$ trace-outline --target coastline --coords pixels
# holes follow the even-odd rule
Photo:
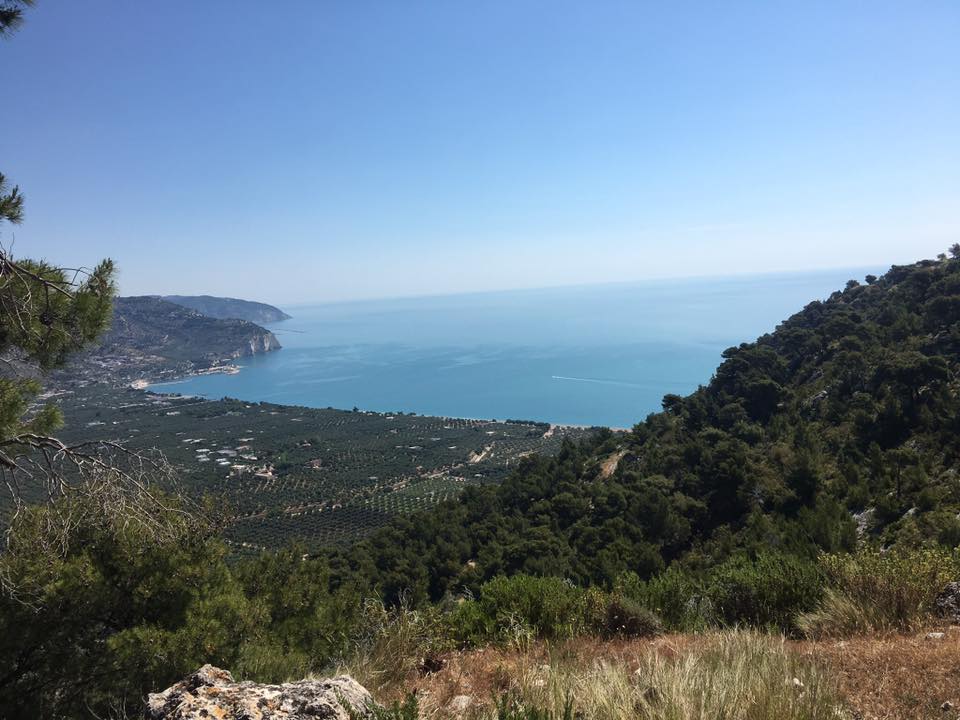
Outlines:
[[[615,433],[629,433],[632,428],[557,422],[528,419],[502,419],[487,417],[473,417],[458,415],[427,414],[410,411],[397,411],[405,415],[437,418],[443,420],[461,420],[490,423],[522,424],[548,427],[543,436],[550,437],[556,429],[598,430],[605,429]],[[174,378],[157,381],[141,378],[124,385],[131,389],[157,395],[183,396],[175,391],[165,391],[159,388],[183,383],[193,378],[212,375],[238,375],[242,370],[242,366],[230,364],[180,374]],[[355,410],[365,414],[382,416],[388,418],[398,413],[358,408]],[[315,406],[286,403],[270,403],[285,407],[301,407],[311,409],[327,409]],[[352,413],[353,408],[335,408],[331,409]],[[214,399],[201,394],[191,394],[192,397],[200,397],[207,400]],[[246,402],[270,402],[234,398]]]

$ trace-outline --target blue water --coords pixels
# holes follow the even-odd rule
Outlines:
[[[875,268],[712,279],[694,279],[285,307],[294,318],[271,326],[283,345],[283,350],[243,361],[240,374],[197,377],[155,388],[180,393],[300,405],[476,418],[531,419],[566,424],[629,427],[659,408],[664,393],[686,394],[709,380],[724,348],[757,338],[813,299],[823,299],[852,277],[861,278]]]

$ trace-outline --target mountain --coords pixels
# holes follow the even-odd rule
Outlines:
[[[220,319],[237,319],[255,323],[271,323],[289,319],[290,316],[274,306],[262,303],[239,299],[209,296],[187,296],[171,295],[161,297],[162,300],[194,310],[209,317]]]
[[[97,347],[84,353],[67,368],[68,374],[80,374],[93,379],[105,374],[123,380],[172,378],[200,371],[222,368],[235,359],[280,349],[281,345],[273,333],[258,325],[241,319],[216,319],[154,296],[118,297],[114,302],[114,313],[111,325]]]
[[[882,278],[870,276],[811,304],[756,341],[727,349],[711,381],[687,397],[666,395],[662,412],[650,415],[626,436],[606,433],[587,443],[568,443],[555,458],[529,458],[502,485],[467,489],[458,501],[398,521],[358,545],[337,564],[392,598],[437,599],[503,574],[553,575],[582,584],[612,585],[625,571],[652,578],[669,566],[710,567],[734,555],[773,551],[808,558],[869,543],[906,546],[960,545],[960,257],[892,267]]]

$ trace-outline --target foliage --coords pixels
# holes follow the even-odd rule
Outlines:
[[[761,554],[753,563],[741,557],[732,558],[713,569],[710,574],[706,593],[720,621],[728,626],[745,625],[760,628],[771,628],[787,633],[793,629],[796,615],[815,606],[822,594],[823,578],[814,563],[799,557],[779,554]]]
[[[617,594],[612,594],[607,598],[602,618],[597,628],[601,635],[609,637],[652,637],[663,633],[663,624],[659,617],[652,611],[630,598]]]
[[[584,630],[584,592],[567,581],[553,577],[535,577],[521,574],[509,577],[499,577],[481,585],[477,599],[461,602],[455,612],[453,622],[459,641],[474,644],[480,644],[494,640],[504,641],[521,647],[534,638],[557,639],[573,637]]]
[[[805,633],[813,637],[840,636],[872,631],[907,630],[918,627],[932,614],[936,597],[946,584],[960,576],[960,560],[956,553],[939,548],[910,549],[897,547],[886,551],[866,549],[851,555],[825,555],[820,559],[828,584],[826,595],[816,609],[802,615],[797,622]]]
[[[14,520],[8,548],[0,557],[0,575],[19,592],[0,594],[0,705],[9,717],[80,716],[89,708],[106,714],[113,703],[139,704],[143,692],[173,681],[208,660],[231,666],[237,658],[235,640],[248,633],[259,618],[227,573],[222,545],[213,537],[216,529],[180,509],[172,499],[165,508],[155,508],[154,521],[167,529],[161,542],[153,526],[96,504],[96,495],[68,495],[51,504],[28,508]],[[69,535],[56,535],[62,546],[49,548],[50,528],[63,514],[74,518]]]
[[[343,621],[352,631],[344,651],[346,656],[342,663],[351,675],[373,692],[387,686],[395,685],[411,676],[429,671],[435,664],[440,653],[454,647],[447,616],[440,608],[428,607],[421,610],[414,610],[404,606],[389,608],[374,597],[362,601],[360,615],[351,623],[344,617]]]
[[[765,552],[752,559],[742,555],[735,556],[713,567],[699,571],[676,563],[663,573],[645,582],[634,574],[626,574],[617,580],[620,591],[643,606],[654,609],[671,629],[682,631],[700,631],[712,627],[750,626],[789,633],[795,631],[796,614],[813,609],[821,599],[825,578],[816,563],[799,556]]]
[[[577,444],[567,442],[555,458],[527,458],[501,485],[467,489],[457,501],[390,526],[334,558],[333,582],[358,582],[381,593],[388,603],[404,595],[418,603],[438,600],[448,593],[477,592],[481,583],[501,575],[525,574],[566,578],[578,585],[610,588],[627,572],[644,581],[661,575],[651,599],[639,599],[673,627],[750,621],[791,630],[793,613],[810,610],[819,598],[815,576],[803,559],[855,550],[859,539],[910,546],[956,542],[960,529],[953,517],[960,509],[960,485],[953,481],[960,452],[960,317],[952,309],[960,300],[960,258],[898,266],[867,284],[851,283],[825,300],[813,302],[755,342],[728,349],[711,382],[687,397],[666,396],[662,413],[652,414],[625,436],[600,435]],[[730,558],[767,555],[780,557],[757,575],[734,563],[711,585],[703,581],[706,571]],[[615,452],[622,458],[612,476],[600,478],[599,461]],[[692,572],[690,578],[660,574],[678,560]],[[789,573],[799,584],[795,591],[765,574]]]
[[[0,37],[10,34],[18,29],[22,22],[24,9],[33,5],[33,0],[3,0],[0,4]],[[2,190],[2,183],[0,183],[0,190]]]

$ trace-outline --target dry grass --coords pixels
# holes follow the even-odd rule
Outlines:
[[[675,636],[657,640],[625,642],[573,641],[552,646],[537,644],[524,653],[501,651],[491,648],[448,656],[444,670],[394,688],[394,697],[414,688],[420,697],[423,716],[448,717],[463,714],[451,703],[456,696],[467,695],[474,701],[467,715],[477,718],[495,717],[495,699],[508,695],[522,706],[535,708],[561,718],[566,702],[572,700],[576,717],[603,720],[626,720],[636,718],[652,720],[704,720],[723,717],[729,720],[810,720],[843,717],[833,681],[812,661],[792,651],[781,639],[747,632],[730,632],[699,636]]]
[[[797,645],[797,650],[814,658],[836,676],[839,689],[849,707],[855,709],[864,720],[916,720],[932,718],[957,718],[960,710],[960,627],[939,629],[946,634],[942,640],[927,639],[924,631],[914,634],[858,637],[842,641],[806,642]],[[953,710],[948,712],[942,709],[944,702],[951,703]]]
[[[950,628],[942,640],[927,640],[925,631],[915,635],[877,635],[842,641],[794,642],[743,632],[667,636],[650,640],[610,641],[583,639],[554,644],[534,643],[525,653],[489,647],[473,651],[446,653],[442,669],[429,675],[410,668],[402,680],[382,686],[377,698],[387,702],[414,690],[421,699],[421,717],[439,719],[465,715],[472,720],[494,716],[496,699],[509,694],[526,704],[550,710],[558,717],[568,694],[574,701],[579,718],[703,719],[753,720],[830,717],[870,720],[956,718],[960,709],[960,628]],[[465,695],[473,701],[466,713],[454,709],[453,699]],[[954,711],[940,710],[944,702],[953,703]]]

